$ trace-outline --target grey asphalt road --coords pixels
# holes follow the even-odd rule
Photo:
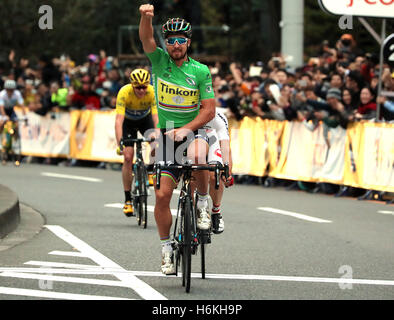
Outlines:
[[[256,186],[237,185],[226,190],[222,207],[225,223],[225,233],[214,236],[207,250],[207,280],[200,279],[200,256],[193,256],[193,276],[191,294],[185,294],[180,278],[160,276],[160,245],[152,211],[149,215],[148,229],[144,230],[137,226],[135,218],[126,218],[119,207],[123,200],[120,171],[92,168],[23,164],[19,169],[9,164],[0,168],[0,183],[6,185],[18,194],[21,203],[41,214],[44,219],[36,234],[5,250],[0,251],[0,300],[15,299],[119,299],[220,300],[255,300],[342,299],[361,300],[365,299],[394,300],[394,206],[370,201],[359,201],[352,198],[336,198],[332,196]],[[32,213],[24,210],[22,218],[27,222]],[[177,197],[175,193],[172,200],[172,208],[176,209]],[[154,195],[149,198],[149,206],[154,206]],[[8,236],[19,238],[17,232]]]

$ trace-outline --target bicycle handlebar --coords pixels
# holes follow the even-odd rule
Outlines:
[[[139,144],[145,142],[151,143],[152,142],[156,140],[153,138],[149,139],[141,138],[133,139],[135,138],[128,138],[126,139],[122,139],[122,141],[121,145],[124,146],[133,146],[135,142],[136,143]]]
[[[121,146],[117,147],[116,152],[118,155],[121,155],[125,146],[127,147],[132,146],[134,146],[134,143],[140,144],[138,143],[146,142],[150,143],[156,140],[153,138],[149,139],[141,138],[133,139],[135,138],[123,139],[122,137],[120,145]]]
[[[133,139],[135,138],[131,138],[127,139],[124,139],[123,142],[139,143],[146,142],[152,142],[156,139],[150,138],[152,139],[141,138]]]
[[[12,121],[14,122],[18,122],[27,121],[28,119],[25,115],[24,117],[20,117],[15,120]],[[11,120],[10,117],[6,116],[4,116],[0,115],[0,122],[1,120],[8,121],[6,120]]]
[[[229,166],[227,162],[223,165],[219,163],[215,165],[195,165],[191,164],[175,165],[177,164],[164,165],[160,163],[156,163],[154,166],[154,171],[156,174],[156,188],[160,190],[160,184],[161,172],[162,170],[179,169],[183,171],[199,171],[206,170],[215,172],[215,189],[219,189],[220,183],[220,174],[222,171],[222,176],[224,176],[227,180],[229,176]]]

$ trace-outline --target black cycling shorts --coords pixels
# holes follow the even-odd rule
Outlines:
[[[197,139],[202,139],[208,143],[209,140],[205,130],[202,129],[191,132],[189,136],[182,141],[178,142],[173,140],[165,135],[166,129],[160,129],[161,133],[158,146],[155,152],[155,162],[163,162],[166,164],[172,163],[173,164],[181,164],[186,157],[187,149],[191,142]],[[181,172],[179,169],[172,169],[170,170],[162,170],[161,175],[170,177],[176,185],[179,180]]]
[[[4,107],[5,113],[9,118],[10,120],[14,122],[18,120],[17,116],[14,110],[14,108],[5,108]]]
[[[125,118],[123,124],[123,134],[122,136],[123,140],[130,139],[137,139],[137,134],[138,130],[144,137],[144,135],[147,130],[152,130],[152,132],[154,128],[154,124],[150,113],[149,115],[139,120],[132,120]],[[124,144],[126,145],[124,146],[129,146],[133,147],[133,145]]]

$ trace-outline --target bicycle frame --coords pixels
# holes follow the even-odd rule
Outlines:
[[[124,139],[124,146],[132,146],[136,143],[136,161],[134,165],[133,163],[132,169],[134,177],[132,189],[133,199],[133,205],[137,213],[137,219],[138,225],[142,225],[145,229],[147,226],[147,207],[148,187],[147,185],[148,181],[147,176],[147,172],[143,158],[142,151],[142,142],[151,142],[151,140],[141,139]]]
[[[191,254],[195,255],[197,252],[198,245],[202,245],[201,265],[202,267],[202,278],[205,278],[205,252],[204,245],[208,242],[206,233],[211,231],[197,230],[197,224],[196,209],[193,203],[193,196],[191,192],[192,171],[203,170],[215,171],[215,188],[218,189],[220,182],[220,174],[222,171],[227,180],[229,173],[228,163],[224,165],[218,164],[213,166],[207,165],[193,165],[189,164],[179,165],[164,165],[159,163],[155,165],[156,179],[156,188],[160,190],[160,184],[161,170],[166,169],[181,169],[182,185],[178,203],[178,210],[174,228],[173,237],[175,241],[176,253],[176,276],[181,256],[182,258],[182,284],[185,288],[187,293],[190,292],[191,272]]]
[[[13,156],[15,165],[18,166],[20,165],[21,155],[21,150],[19,133],[19,129],[17,125],[17,121],[23,121],[21,120],[14,121],[10,120],[6,120],[2,131],[0,136],[2,136],[1,143],[2,148],[1,152],[1,156],[3,165],[5,165],[9,156]],[[16,151],[14,149],[15,141],[20,142]]]

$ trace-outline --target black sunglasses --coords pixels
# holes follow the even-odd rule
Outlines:
[[[148,88],[145,86],[137,86],[133,88],[140,90],[144,90]]]

